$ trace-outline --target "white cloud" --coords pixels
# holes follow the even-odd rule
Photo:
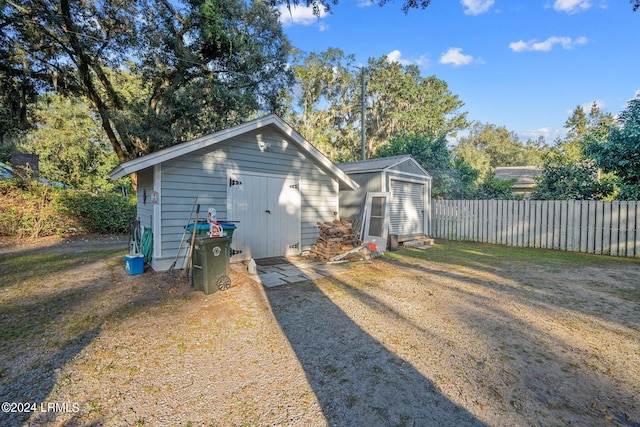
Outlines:
[[[571,14],[576,13],[587,10],[592,6],[590,0],[556,0],[553,6],[554,10],[562,12],[566,12]]]
[[[398,50],[394,50],[386,55],[388,62],[396,62],[404,66],[411,65],[416,65],[420,67],[428,67],[429,61],[425,55],[422,55],[416,59],[409,60],[402,58],[402,53]]]
[[[478,15],[486,12],[494,5],[494,0],[461,0],[462,5],[465,7],[464,13],[467,15]]]
[[[537,129],[517,132],[518,137],[522,140],[536,140],[540,137],[543,137],[548,144],[552,144],[557,138],[566,136],[566,129],[562,128],[559,129],[550,127],[544,127]]]
[[[594,100],[594,101],[582,104],[581,106],[584,112],[588,114],[591,110],[591,109],[594,103],[598,109],[602,111],[605,110],[606,106],[606,102],[603,100]]]
[[[578,45],[585,45],[588,41],[586,37],[577,37],[575,40],[569,37],[561,37],[553,36],[544,41],[540,42],[534,39],[526,42],[522,40],[510,43],[509,46],[514,52],[533,51],[542,51],[547,52],[551,50],[554,45],[559,45],[566,49],[570,49]]]
[[[391,62],[397,62],[401,64],[402,65],[409,65],[410,61],[401,58],[401,52],[398,50],[394,50],[386,55],[388,61]]]
[[[326,16],[326,13],[321,6],[318,17],[313,14],[313,7],[301,6],[292,6],[290,11],[285,4],[278,6],[278,10],[280,13],[280,21],[284,27],[296,24],[307,26],[319,23],[322,18]],[[325,24],[321,24],[321,30],[327,29]]]
[[[474,60],[473,56],[469,55],[462,54],[462,48],[456,48],[451,48],[446,52],[442,55],[439,61],[442,64],[449,64],[453,65],[457,67],[467,65],[473,62]]]
[[[375,4],[372,0],[358,0],[357,2],[357,6],[361,8],[367,7],[371,6]]]

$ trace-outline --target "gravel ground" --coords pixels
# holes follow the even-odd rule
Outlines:
[[[1,302],[38,315],[47,322],[35,336],[15,338],[2,346],[0,401],[37,404],[35,412],[0,414],[0,425],[127,426],[131,425],[176,426],[288,425],[293,426],[558,426],[640,426],[640,263],[548,267],[534,262],[511,265],[494,260],[465,267],[422,259],[426,254],[414,248],[363,264],[333,266],[331,277],[267,289],[244,274],[233,273],[231,289],[209,295],[194,291],[186,282],[165,273],[148,272],[139,276],[125,275],[121,255],[75,265],[42,280],[38,289],[25,296],[16,282],[0,286]],[[48,251],[74,246],[80,252],[83,244],[57,242]],[[4,249],[19,257],[37,247]]]

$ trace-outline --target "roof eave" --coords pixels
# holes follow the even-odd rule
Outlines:
[[[337,165],[333,163],[316,148],[310,143],[290,125],[283,121],[280,117],[273,115],[273,116],[279,123],[279,128],[300,146],[313,156],[313,158],[325,167],[340,181],[352,189],[355,190],[359,188],[359,184],[353,180],[341,169]]]
[[[289,125],[274,113],[266,116],[190,141],[144,156],[120,164],[109,173],[109,177],[114,180],[131,174],[200,149],[251,131],[270,125],[274,125],[310,154],[315,160],[326,168],[339,180],[354,190],[360,188],[358,184],[339,168],[331,162],[318,150]]]
[[[347,172],[344,173],[353,174],[367,173],[378,172],[385,172],[398,165],[409,160],[413,162],[430,180],[433,177],[410,155],[403,155],[402,158],[398,158],[396,162],[392,164],[385,167],[378,167],[365,169],[361,169]]]

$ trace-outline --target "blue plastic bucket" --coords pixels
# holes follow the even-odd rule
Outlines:
[[[125,266],[127,273],[131,275],[142,274],[144,271],[144,254],[137,254],[135,255],[125,255]]]

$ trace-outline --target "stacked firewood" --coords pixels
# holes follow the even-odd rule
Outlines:
[[[331,222],[318,222],[319,230],[319,234],[315,245],[313,245],[310,251],[311,257],[317,260],[325,262],[331,260],[335,257],[351,250],[360,244],[360,242],[357,237],[354,225],[354,221],[350,219],[343,219],[341,220],[335,220]]]

